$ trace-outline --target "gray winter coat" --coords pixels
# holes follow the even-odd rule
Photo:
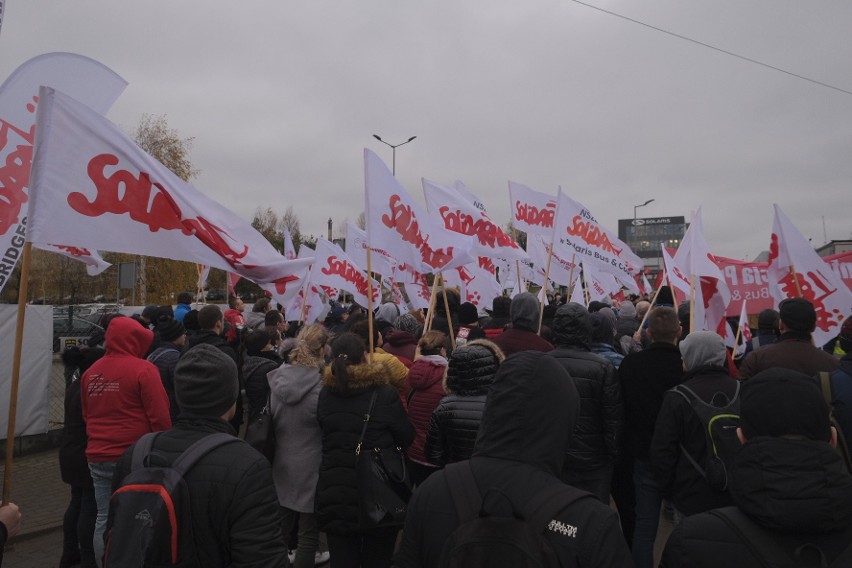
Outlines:
[[[280,505],[299,512],[313,513],[315,493],[318,479],[322,448],[322,435],[317,418],[317,404],[321,387],[320,368],[301,365],[284,364],[267,375],[271,391],[271,407],[275,426],[276,446],[273,464],[273,478]]]

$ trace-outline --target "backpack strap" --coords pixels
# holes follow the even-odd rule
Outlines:
[[[410,406],[412,400],[414,395],[417,390],[416,388],[412,387],[407,396],[406,405],[406,406]]]
[[[557,514],[573,503],[586,497],[593,497],[590,493],[559,482],[551,485],[538,492],[523,508],[522,515],[538,532],[543,532]]]
[[[130,471],[134,471],[145,467],[145,460],[152,451],[154,441],[161,432],[152,432],[144,435],[138,440],[134,447],[131,457],[131,467]]]
[[[366,432],[371,416],[377,396],[377,389],[373,389],[368,409],[364,416],[362,429],[357,443],[355,452],[356,458],[360,455],[361,449]]]
[[[455,506],[459,524],[464,523],[477,517],[482,506],[482,496],[477,484],[469,461],[448,464],[444,469],[445,477],[453,502]]]
[[[727,507],[718,509],[710,510],[709,514],[721,519],[737,536],[740,540],[760,562],[764,568],[795,568],[796,565],[793,560],[783,549],[776,538],[766,529],[758,525],[736,507]]]
[[[241,441],[240,439],[230,434],[221,432],[208,435],[200,439],[187,448],[172,464],[171,468],[175,470],[183,477],[195,464],[200,459],[205,455],[215,449],[226,444]]]

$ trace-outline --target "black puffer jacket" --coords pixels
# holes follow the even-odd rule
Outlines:
[[[467,343],[454,351],[449,360],[446,381],[446,388],[450,394],[443,398],[433,413],[429,427],[426,443],[426,458],[430,463],[441,466],[471,458],[479,428],[488,390],[503,358],[502,353],[494,343],[486,340],[476,340]]]
[[[267,374],[278,368],[281,364],[266,357],[254,356],[245,356],[243,366],[243,375],[245,383],[245,390],[248,407],[248,421],[252,421],[260,412],[266,404],[270,390],[269,384],[267,378]]]
[[[317,417],[322,433],[322,454],[315,506],[320,530],[334,534],[356,535],[361,533],[358,524],[358,492],[355,469],[355,451],[364,422],[364,415],[368,410],[372,393],[377,390],[377,396],[364,439],[364,447],[391,448],[395,446],[408,447],[414,439],[414,430],[403,407],[397,389],[390,385],[391,373],[383,363],[370,363],[347,366],[349,380],[346,386],[337,381],[329,367],[325,370],[317,407]]]
[[[189,488],[192,511],[192,527],[200,562],[205,568],[228,567],[287,567],[287,547],[281,532],[278,501],[273,484],[270,464],[264,457],[242,440],[218,448],[203,457],[185,476]],[[236,433],[229,425],[220,419],[183,415],[172,429],[159,435],[155,441],[152,456],[152,465],[169,465],[193,443],[208,434],[217,432]],[[117,488],[129,472],[133,445],[118,462],[113,481],[113,489]]]
[[[571,376],[581,399],[580,413],[575,426],[574,435],[566,457],[563,472],[582,471],[594,471],[614,463],[618,457],[623,427],[624,413],[620,383],[618,382],[614,366],[606,359],[589,351],[592,331],[589,312],[578,304],[570,303],[559,308],[554,319],[553,328],[557,348],[550,353]]]
[[[746,443],[738,455],[733,474],[732,496],[738,508],[756,523],[776,533],[775,541],[790,554],[807,543],[813,545],[801,549],[802,559],[808,559],[814,563],[799,562],[800,566],[827,566],[852,540],[852,478],[845,470],[841,457],[827,443],[766,437],[756,437]],[[714,516],[711,511],[688,517],[673,532],[666,546],[660,566],[665,568],[725,566],[731,568],[749,568],[763,565],[752,553],[752,545],[744,543],[724,521]],[[814,556],[818,555],[813,547],[821,549],[827,562],[820,564]]]

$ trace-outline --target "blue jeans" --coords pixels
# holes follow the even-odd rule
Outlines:
[[[636,568],[653,568],[654,546],[658,528],[662,501],[662,497],[648,461],[636,458],[633,464],[633,476],[635,488],[635,513],[636,517],[632,548],[632,554]]]
[[[95,527],[93,545],[97,564],[99,568],[103,567],[103,558],[105,545],[104,538],[108,515],[110,498],[112,493],[112,481],[117,462],[89,462],[89,469],[93,480],[95,497],[97,508],[97,516]]]

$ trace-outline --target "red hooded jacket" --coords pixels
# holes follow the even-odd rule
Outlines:
[[[131,318],[122,317],[112,320],[106,332],[106,354],[89,368],[81,379],[82,408],[88,436],[86,455],[89,462],[116,462],[128,447],[134,443],[145,433],[170,429],[169,401],[156,366],[144,359],[153,339],[153,333]]]

